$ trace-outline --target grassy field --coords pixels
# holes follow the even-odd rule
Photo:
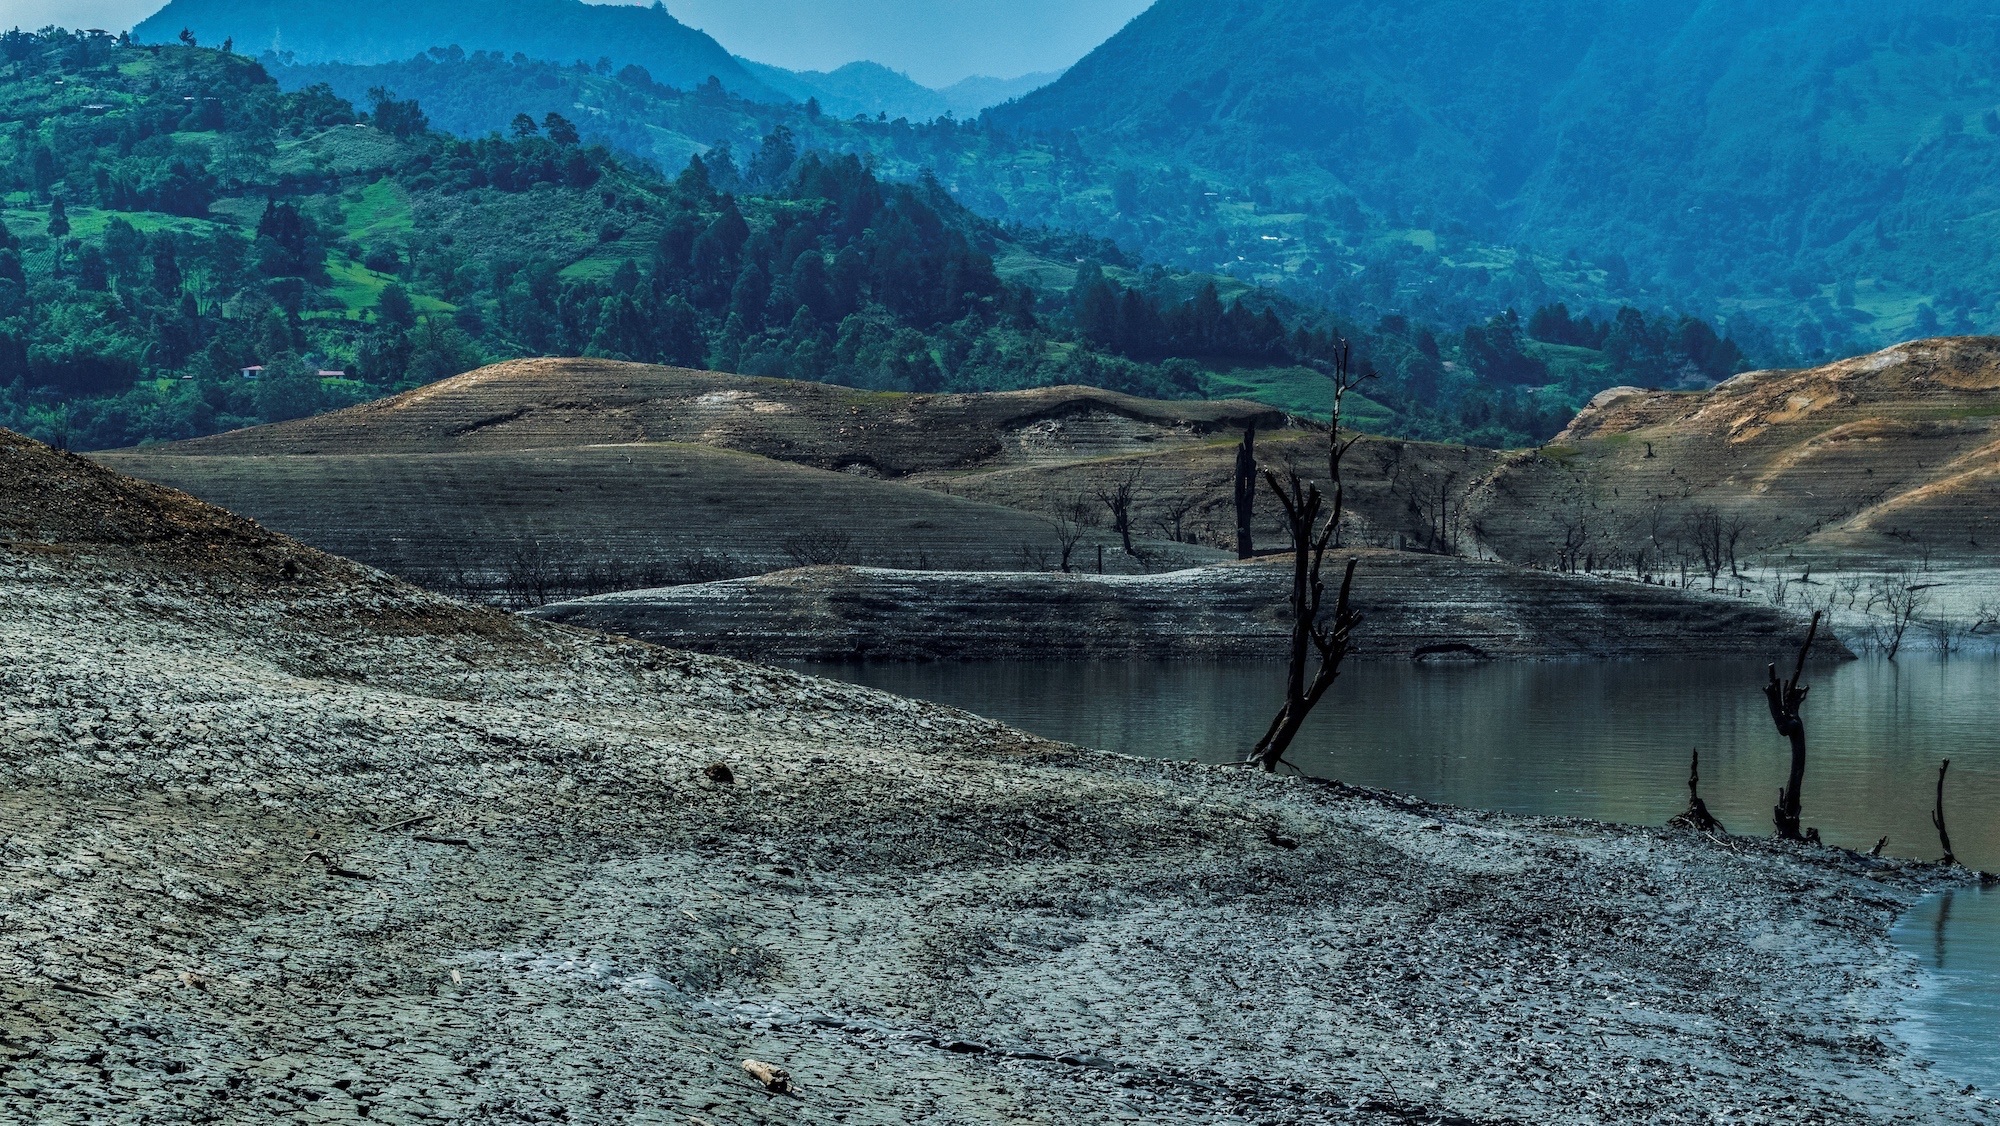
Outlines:
[[[1332,405],[1331,385],[1325,376],[1308,368],[1287,365],[1274,366],[1233,365],[1206,375],[1204,389],[1210,398],[1242,398],[1268,404],[1290,413],[1323,421],[1330,416]],[[1365,429],[1387,426],[1395,417],[1389,409],[1359,393],[1349,396],[1345,404],[1347,415],[1344,423]]]
[[[400,185],[390,179],[383,179],[341,195],[340,202],[346,217],[344,237],[370,247],[382,242],[406,239],[416,231],[410,194]]]
[[[170,231],[190,233],[207,233],[217,224],[216,220],[195,219],[152,212],[117,212],[78,205],[67,207],[72,239],[99,240],[112,218],[121,218],[143,233]],[[24,206],[25,200],[18,194],[9,199],[7,207],[0,209],[0,218],[16,237],[31,240],[46,238],[49,219],[48,208]]]
[[[375,308],[383,290],[396,281],[393,276],[369,270],[362,264],[344,255],[329,255],[327,263],[327,272],[332,283],[330,292],[344,307],[331,315],[360,320]],[[455,306],[425,294],[411,294],[411,301],[420,314],[449,314],[455,311]]]

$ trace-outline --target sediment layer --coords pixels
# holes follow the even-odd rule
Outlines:
[[[865,568],[810,568],[733,581],[619,593],[555,604],[532,612],[553,620],[703,652],[767,660],[1281,659],[1289,633],[1290,562],[1283,558],[1149,575],[919,572]],[[1353,603],[1366,616],[1354,652],[1358,659],[1515,659],[1775,657],[1796,649],[1806,626],[1795,616],[1763,605],[1624,580],[1565,575],[1450,557],[1379,551],[1358,552]],[[1327,582],[1337,588],[1345,557],[1330,560]],[[1845,656],[1834,640],[1820,655]]]

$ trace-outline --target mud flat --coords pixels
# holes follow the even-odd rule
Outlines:
[[[1155,575],[923,572],[849,567],[801,569],[742,580],[604,595],[546,606],[532,613],[551,620],[709,653],[767,660],[1238,659],[1281,655],[1289,629],[1290,563],[1282,560],[1206,567]],[[1372,550],[1359,552],[1355,601],[1368,619],[1356,642],[1361,659],[1514,659],[1771,657],[1795,648],[1806,627],[1797,616],[1754,604],[1621,580],[1569,576],[1456,558]],[[1833,640],[1820,655],[1847,655]]]
[[[0,1121],[755,1122],[1990,1122],[1995,1105],[1925,1068],[1894,1036],[1896,1006],[1919,972],[1887,937],[1894,916],[1949,877],[1927,866],[1747,840],[1450,810],[1334,785],[1095,754],[879,693],[468,608],[290,542],[183,496],[0,436],[0,1026]],[[797,1092],[772,1095],[740,1067],[746,1057],[788,1068]]]

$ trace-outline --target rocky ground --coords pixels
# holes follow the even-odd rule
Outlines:
[[[466,608],[302,547],[182,497],[0,435],[0,1009],[0,1120],[43,1123],[322,1120],[518,1122],[1988,1122],[1995,1105],[1931,1073],[1895,1039],[1894,1008],[1919,971],[1887,941],[1889,923],[1942,873],[1830,850],[1437,808],[1330,784],[1094,754],[879,693]],[[793,1091],[773,1094],[740,1066],[747,1057],[788,1069]]]
[[[1146,575],[930,572],[844,567],[793,570],[749,579],[610,594],[554,604],[532,611],[537,617],[710,653],[771,661],[922,660],[1258,659],[1282,656],[1290,633],[1290,560],[1283,558]],[[1452,557],[1360,549],[1353,603],[1367,618],[1355,640],[1358,659],[1774,658],[1795,650],[1806,631],[1804,618],[1757,603],[1606,577],[1567,575]],[[1821,657],[1846,655],[1839,639],[1828,636]]]

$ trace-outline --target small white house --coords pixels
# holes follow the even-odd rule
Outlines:
[[[242,369],[241,374],[242,378],[246,380],[260,380],[265,370],[264,365],[253,365]]]

